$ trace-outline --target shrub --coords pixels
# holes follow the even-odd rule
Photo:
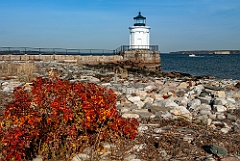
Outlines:
[[[121,117],[116,108],[116,96],[111,89],[107,89],[95,84],[90,83],[72,82],[55,78],[50,79],[46,78],[37,78],[32,84],[32,88],[18,87],[13,91],[14,99],[6,107],[2,117],[0,119],[1,125],[0,129],[1,149],[3,156],[2,160],[15,160],[30,159],[39,154],[47,158],[63,157],[68,158],[73,154],[81,151],[82,147],[88,143],[94,136],[98,135],[100,140],[104,140],[107,137],[114,137],[123,136],[129,138],[134,139],[137,134],[137,130],[138,122],[134,119],[125,119]]]

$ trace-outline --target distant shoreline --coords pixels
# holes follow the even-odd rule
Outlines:
[[[169,54],[225,54],[223,55],[232,54],[240,54],[240,50],[192,50],[190,51],[179,51],[169,52]]]

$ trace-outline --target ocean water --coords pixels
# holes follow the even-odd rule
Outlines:
[[[215,54],[217,55],[209,54],[204,54],[196,55],[196,57],[189,57],[188,55],[182,54],[161,54],[160,57],[161,57],[161,61],[162,71],[165,72],[179,72],[186,73],[190,74],[194,76],[215,76],[216,78],[229,79],[235,79],[240,80],[240,54],[233,54],[227,55]]]

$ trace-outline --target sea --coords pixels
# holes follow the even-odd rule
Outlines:
[[[214,76],[217,78],[223,79],[227,79],[240,80],[240,54],[198,54],[194,57],[189,57],[189,55],[185,54],[174,54],[162,53],[160,54],[161,60],[161,64],[163,73],[164,72],[178,72],[191,74],[193,76]]]

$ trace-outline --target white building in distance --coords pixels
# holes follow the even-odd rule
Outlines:
[[[150,27],[148,26],[146,26],[146,17],[143,17],[141,14],[141,12],[139,12],[138,16],[134,17],[134,26],[131,26],[129,27],[130,31],[129,49],[149,49],[150,39]]]

